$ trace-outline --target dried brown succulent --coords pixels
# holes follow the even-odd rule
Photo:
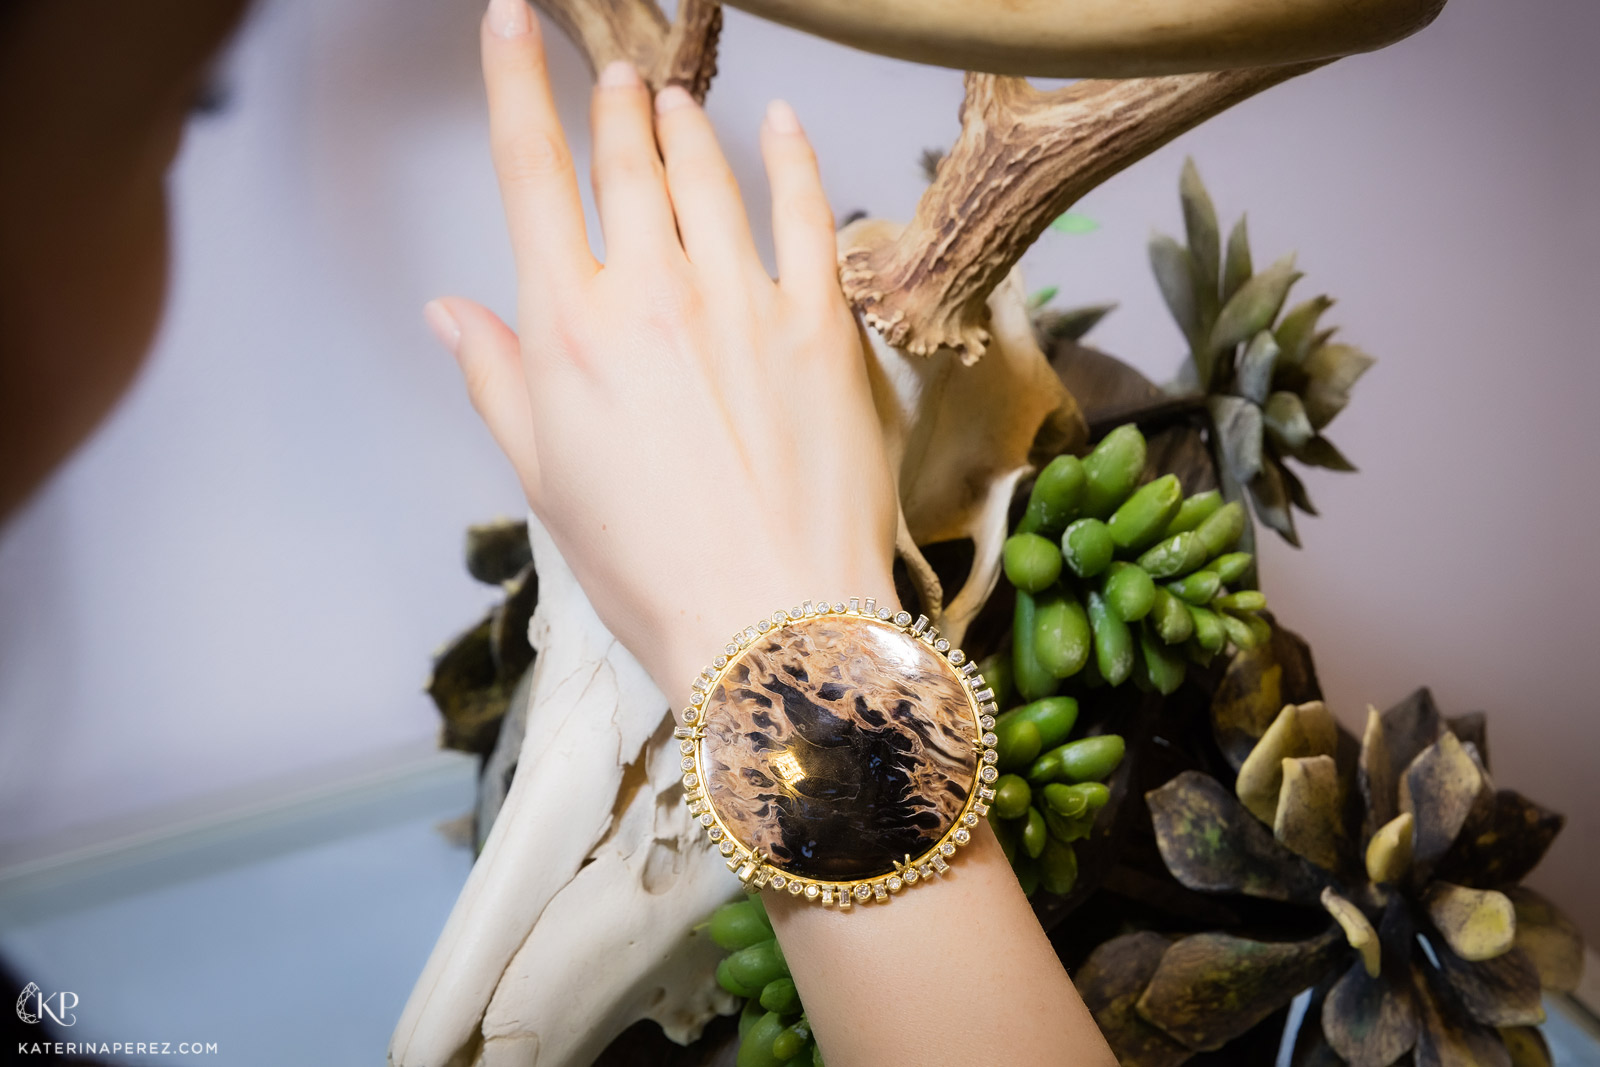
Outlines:
[[[1263,730],[1260,705],[1280,683],[1257,653],[1242,653],[1231,665],[1213,703],[1213,729],[1237,775],[1232,791],[1211,775],[1188,770],[1146,795],[1163,861],[1176,880],[1190,890],[1255,898],[1250,931],[1212,931],[1181,936],[1148,931],[1116,937],[1097,948],[1078,975],[1079,988],[1123,1063],[1135,1067],[1174,1065],[1242,1036],[1309,989],[1314,995],[1296,1043],[1295,1063],[1383,1067],[1406,1058],[1419,1065],[1540,1063],[1541,989],[1573,989],[1581,967],[1582,945],[1575,927],[1551,903],[1518,883],[1538,863],[1565,820],[1489,779],[1483,716],[1442,717],[1424,688],[1382,714],[1371,710],[1360,742],[1340,728],[1321,703],[1284,706]],[[1239,739],[1260,734],[1248,748]]]
[[[483,583],[502,587],[506,595],[476,624],[458,635],[436,653],[425,688],[442,715],[441,746],[487,757],[494,748],[515,687],[531,665],[535,654],[527,638],[527,626],[538,597],[538,579],[533,567],[526,522],[503,520],[468,528],[465,561],[472,576]]]

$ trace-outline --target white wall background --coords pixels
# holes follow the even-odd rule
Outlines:
[[[427,297],[454,290],[509,309],[513,276],[488,159],[477,65],[475,1],[262,0],[225,67],[233,106],[193,125],[175,174],[176,273],[164,331],[145,375],[107,427],[0,537],[0,864],[48,849],[110,819],[154,819],[295,776],[326,776],[429,743],[436,717],[419,689],[430,650],[492,599],[461,570],[458,547],[466,523],[521,511],[514,481],[466,403],[452,363],[424,332],[418,310]],[[1347,336],[1380,358],[1333,434],[1364,473],[1306,478],[1327,518],[1305,521],[1301,553],[1266,542],[1264,582],[1281,617],[1312,639],[1332,702],[1346,721],[1428,683],[1448,711],[1490,710],[1496,775],[1573,817],[1536,880],[1600,939],[1600,829],[1594,781],[1600,731],[1592,696],[1597,657],[1600,356],[1592,339],[1600,290],[1600,7],[1583,0],[1453,0],[1432,29],[1383,53],[1346,60],[1238,107],[1133,168],[1079,205],[1102,225],[1093,235],[1048,235],[1025,261],[1033,284],[1059,283],[1065,302],[1123,301],[1093,339],[1160,379],[1171,373],[1181,347],[1149,277],[1142,248],[1152,226],[1179,232],[1175,179],[1184,154],[1194,154],[1227,220],[1248,208],[1258,263],[1298,248],[1305,296],[1330,291]],[[711,107],[762,231],[767,221],[754,132],[769,97],[793,101],[814,136],[836,208],[905,217],[921,188],[916,155],[953,138],[960,75],[855,53],[730,11]],[[588,72],[553,32],[557,92],[582,163]]]

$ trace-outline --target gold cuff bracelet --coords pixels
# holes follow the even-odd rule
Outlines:
[[[973,662],[930,628],[928,618],[880,607],[870,597],[780,610],[739,632],[693,682],[693,697],[677,728],[688,808],[750,892],[766,886],[827,906],[877,901],[946,872],[957,849],[968,843],[995,794],[994,697]]]

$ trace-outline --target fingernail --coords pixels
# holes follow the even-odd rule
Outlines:
[[[625,60],[616,60],[607,65],[601,72],[598,81],[600,87],[610,89],[637,87],[641,82],[638,72],[632,64]]]
[[[796,113],[788,103],[782,100],[774,100],[769,103],[766,114],[766,121],[770,128],[776,132],[784,134],[795,134],[801,132],[801,127]]]
[[[435,300],[427,303],[424,307],[423,312],[426,323],[439,341],[453,355],[459,346],[461,331],[457,321],[440,301]]]
[[[675,109],[695,104],[693,98],[681,85],[672,84],[663,89],[656,95],[655,104],[657,113],[662,114]]]
[[[503,38],[512,38],[528,34],[532,29],[532,14],[526,0],[490,0],[488,15],[491,32]]]

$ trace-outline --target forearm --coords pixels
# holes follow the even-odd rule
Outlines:
[[[898,895],[886,906],[869,905],[846,912],[807,904],[787,894],[766,890],[763,897],[814,1032],[830,1067],[921,1063],[1035,1065],[1115,1064],[1114,1059],[1039,924],[987,822],[978,825],[972,841],[937,884]]]
[[[830,1065],[880,1065],[906,1063],[1112,1064],[1113,1058],[1039,924],[989,825],[980,821],[971,840],[936,883],[897,893],[888,904],[863,904],[846,910],[820,906],[786,892],[765,890],[763,898],[815,1035]],[[760,602],[726,619],[758,618],[790,600],[754,592]],[[815,579],[796,586],[821,592],[840,587],[840,582]],[[676,676],[692,678],[700,664],[682,664]],[[687,688],[665,688],[687,700]],[[729,602],[742,594],[725,591]]]

